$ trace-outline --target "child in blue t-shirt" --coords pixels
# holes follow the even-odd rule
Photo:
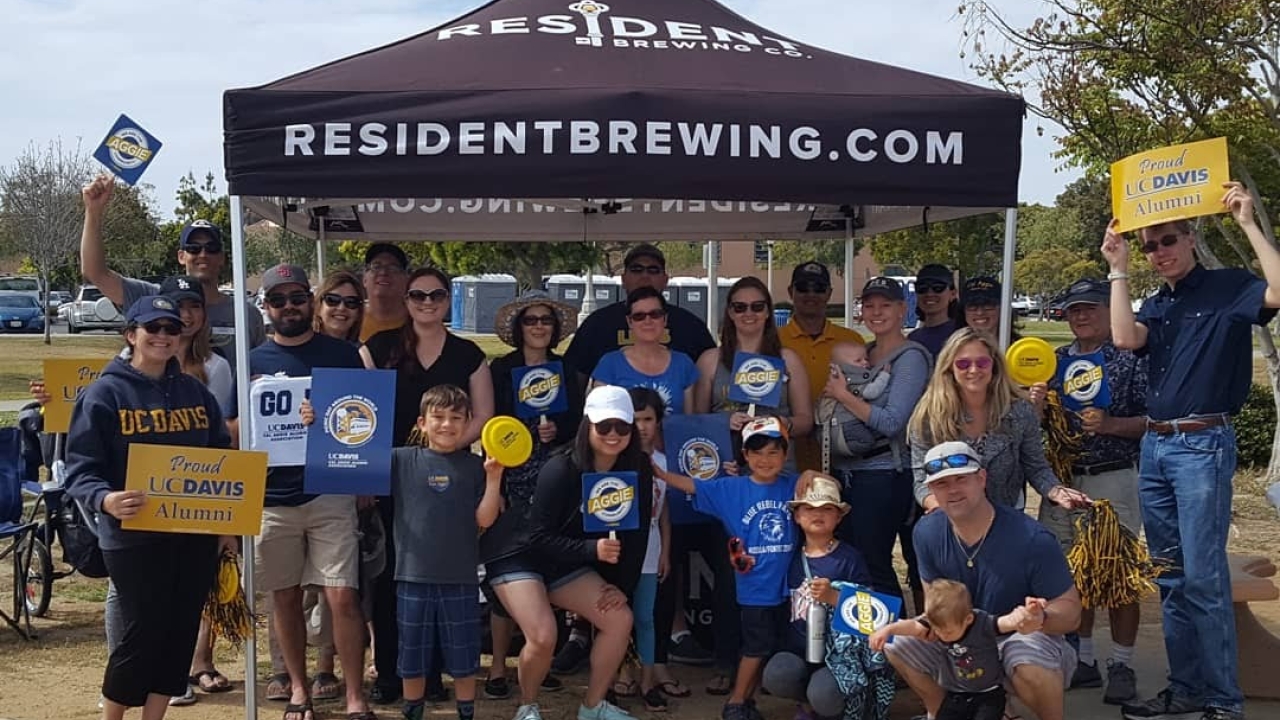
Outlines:
[[[788,619],[787,573],[795,546],[795,526],[787,503],[793,499],[797,478],[783,473],[788,451],[787,432],[776,417],[761,417],[747,423],[742,430],[743,456],[750,471],[749,477],[730,476],[697,482],[687,476],[656,470],[655,475],[670,485],[692,495],[695,509],[718,519],[732,538],[738,602],[741,608],[742,656],[733,689],[722,712],[722,720],[745,720],[758,716],[753,699],[765,660],[782,647]]]

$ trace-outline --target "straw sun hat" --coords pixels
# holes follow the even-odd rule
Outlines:
[[[501,341],[514,348],[516,344],[513,325],[516,318],[524,309],[536,305],[544,305],[551,309],[558,317],[560,325],[560,335],[562,339],[573,333],[577,326],[577,309],[569,305],[553,300],[547,293],[540,291],[529,291],[515,300],[500,307],[496,313],[495,331]]]

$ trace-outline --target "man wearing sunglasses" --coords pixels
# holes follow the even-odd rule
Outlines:
[[[810,261],[798,265],[793,271],[788,293],[794,308],[789,322],[778,330],[782,346],[796,352],[800,357],[808,374],[811,401],[816,405],[830,376],[831,350],[839,342],[865,343],[865,339],[856,331],[832,323],[827,317],[826,312],[832,293],[830,270],[820,262]],[[797,467],[803,469],[815,469],[821,466],[821,446],[813,435],[794,438]]]
[[[661,293],[666,289],[669,278],[666,271],[665,257],[658,248],[650,244],[639,244],[629,250],[624,259],[621,279],[624,300],[599,309],[586,318],[578,329],[565,353],[565,362],[579,371],[583,384],[592,375],[601,357],[632,343],[627,318],[628,308],[625,297],[638,288],[651,287]],[[666,305],[668,331],[661,342],[673,350],[687,354],[695,363],[702,352],[716,345],[703,321],[689,311],[670,304]]]
[[[408,258],[404,251],[396,245],[385,243],[375,243],[367,249],[364,258],[365,269],[363,280],[368,300],[359,338],[363,342],[379,332],[400,328],[408,321],[408,311],[404,300],[408,283]]]
[[[1062,635],[1078,626],[1081,608],[1079,595],[1057,540],[1047,529],[1018,509],[991,503],[986,494],[987,474],[976,451],[966,443],[953,441],[936,445],[926,453],[923,465],[926,486],[939,502],[939,511],[924,516],[917,524],[914,535],[921,577],[926,583],[942,578],[963,583],[972,595],[973,607],[1000,616],[1026,604],[1043,608],[1018,625],[1017,632],[999,639],[1000,656],[1011,691],[1041,720],[1062,720],[1064,716],[1064,689],[1075,667],[1075,654]],[[947,645],[930,638],[897,637],[885,649],[890,663],[922,700],[930,717],[936,716],[947,691],[961,690],[952,677]]]
[[[1032,385],[1029,396],[1043,414],[1045,393],[1052,388],[1070,408],[1066,414],[1068,427],[1083,437],[1081,452],[1073,466],[1069,485],[1095,500],[1108,499],[1124,527],[1139,534],[1142,520],[1139,500],[1137,466],[1139,442],[1146,429],[1147,359],[1117,348],[1112,341],[1109,313],[1110,290],[1108,282],[1082,279],[1072,284],[1058,301],[1063,307],[1075,341],[1056,350],[1058,368],[1065,368],[1073,380],[1066,391],[1061,373],[1049,382]],[[1109,609],[1111,636],[1111,657],[1106,664],[1107,678],[1103,699],[1107,704],[1120,705],[1135,698],[1137,681],[1131,664],[1140,621],[1139,605],[1135,603]],[[1093,646],[1094,609],[1083,610],[1079,632],[1079,658],[1070,686],[1090,688],[1103,685]],[[1075,541],[1074,522],[1081,513],[1049,502],[1040,504],[1039,520],[1057,537],[1065,553]],[[1093,367],[1103,370],[1100,378],[1090,379]]]
[[[219,228],[206,220],[195,220],[185,226],[181,232],[177,258],[187,275],[197,278],[202,285],[207,321],[211,331],[211,344],[234,368],[236,360],[234,310],[232,299],[219,291],[219,279],[226,262],[226,248]],[[118,306],[127,307],[141,297],[160,293],[160,285],[123,276],[108,267],[104,247],[102,228],[114,189],[114,179],[103,173],[82,190],[85,212],[80,249],[81,273],[85,280],[97,286],[105,296]],[[267,338],[261,314],[246,299],[250,347],[257,347]]]
[[[1141,440],[1140,493],[1147,541],[1153,558],[1170,562],[1171,569],[1156,580],[1161,589],[1164,635],[1170,670],[1168,687],[1148,702],[1123,705],[1124,717],[1141,719],[1202,712],[1203,720],[1235,720],[1243,717],[1243,698],[1237,678],[1237,646],[1226,545],[1231,519],[1232,485],[1236,464],[1236,439],[1230,418],[1242,408],[1252,380],[1253,354],[1250,329],[1267,324],[1280,308],[1280,253],[1268,242],[1255,219],[1253,198],[1239,182],[1226,183],[1223,204],[1247,237],[1258,258],[1263,278],[1241,268],[1208,270],[1197,262],[1192,224],[1184,220],[1148,226],[1139,230],[1139,247],[1164,284],[1133,313],[1128,282],[1129,245],[1111,221],[1100,249],[1110,267],[1112,332],[1116,346],[1147,356],[1150,364],[1146,431]]]

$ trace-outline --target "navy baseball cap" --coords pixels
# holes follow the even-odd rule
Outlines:
[[[186,275],[168,277],[161,283],[160,294],[172,300],[176,304],[180,304],[184,300],[193,300],[203,304],[205,300],[203,288],[200,282],[196,278]]]
[[[879,295],[893,301],[902,301],[906,298],[901,282],[889,277],[881,276],[870,279],[863,287],[861,296],[864,300],[870,296]]]
[[[1077,281],[1071,285],[1059,300],[1057,304],[1064,308],[1077,304],[1109,304],[1110,292],[1110,286],[1109,282],[1086,278]]]
[[[940,264],[926,264],[919,269],[916,276],[916,282],[917,286],[930,281],[944,283],[950,290],[955,288],[954,276],[951,270],[945,266]]]
[[[392,255],[403,270],[408,268],[409,262],[406,254],[403,249],[393,244],[387,243],[375,243],[366,250],[364,257],[364,263],[366,266],[372,263],[375,258],[382,254],[388,254]]]
[[[804,282],[809,282],[831,287],[831,279],[829,270],[826,265],[815,260],[802,263],[794,268],[791,279],[791,286]]]
[[[188,245],[192,236],[198,234],[204,234],[212,241],[222,243],[222,237],[221,230],[215,225],[207,220],[201,219],[197,219],[185,225],[181,233],[180,240],[180,245]]]
[[[1001,284],[993,277],[987,276],[973,277],[966,281],[961,292],[961,302],[966,305],[976,306],[997,305],[1001,304]]]
[[[145,324],[157,320],[170,320],[181,325],[181,318],[173,301],[167,297],[160,295],[151,295],[141,297],[130,306],[126,314],[126,321],[128,325],[135,326]]]

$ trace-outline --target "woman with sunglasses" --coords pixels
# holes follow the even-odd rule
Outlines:
[[[329,274],[314,292],[316,311],[313,322],[313,331],[356,344],[359,340],[364,318],[365,298],[365,291],[361,282],[354,274],[344,271],[337,271]]]
[[[489,367],[493,377],[495,413],[499,415],[516,416],[516,389],[513,373],[521,368],[543,365],[550,362],[562,362],[561,392],[566,393],[568,409],[562,412],[524,418],[523,422],[536,440],[532,455],[524,464],[504,470],[502,491],[506,508],[495,524],[481,536],[481,559],[486,562],[502,559],[520,549],[519,537],[528,532],[528,513],[539,473],[555,449],[572,441],[581,419],[584,399],[581,385],[575,381],[576,369],[567,366],[554,349],[566,335],[572,334],[577,325],[576,310],[565,304],[553,301],[545,292],[532,291],[498,309],[495,327],[498,338],[514,349],[511,353],[493,360]],[[510,615],[500,603],[492,603],[491,610],[492,661],[483,692],[488,699],[505,699],[510,695],[505,662],[514,627]],[[560,690],[559,680],[548,674],[543,690]]]
[[[98,539],[112,584],[117,588],[123,631],[108,660],[102,688],[104,720],[120,720],[130,707],[143,707],[143,718],[163,719],[172,696],[182,696],[188,689],[188,672],[204,605],[216,573],[219,543],[235,539],[212,536],[123,530],[120,523],[148,511],[149,500],[145,491],[124,489],[130,444],[136,443],[229,449],[231,443],[218,402],[200,380],[183,373],[178,359],[184,325],[173,300],[162,296],[144,296],[128,308],[124,338],[130,354],[116,357],[75,402],[68,439],[68,492],[87,507],[100,513]],[[161,422],[156,419],[182,417],[183,422]]]
[[[915,478],[915,496],[928,514],[940,506],[925,482],[924,459],[929,449],[943,442],[963,441],[979,453],[987,475],[987,495],[994,504],[1022,509],[1025,505],[1025,487],[1028,483],[1047,500],[1069,509],[1089,504],[1089,497],[1060,483],[1045,458],[1038,414],[1008,375],[1003,358],[992,337],[973,328],[961,328],[948,340],[939,356],[931,380],[911,419],[908,431]]]
[[[482,427],[494,414],[493,384],[484,352],[474,343],[449,332],[443,321],[449,309],[451,278],[435,266],[415,269],[409,276],[405,298],[409,321],[403,327],[376,333],[359,350],[366,367],[396,370],[396,399],[393,424],[393,443],[397,446],[418,444],[417,422],[422,394],[436,385],[449,384],[465,389],[472,401],[473,416],[460,441],[461,446],[468,446],[479,438]],[[375,583],[373,616],[375,656],[378,676],[370,697],[381,703],[394,702],[401,694],[400,680],[395,671],[398,648],[395,583],[394,506],[390,497],[378,498],[378,508],[386,534],[386,567]]]
[[[627,599],[638,581],[647,546],[652,500],[652,468],[634,426],[634,408],[629,392],[617,386],[602,386],[592,389],[585,399],[584,416],[571,447],[553,455],[540,471],[529,511],[528,531],[512,545],[518,552],[485,564],[488,584],[519,626],[526,641],[519,660],[520,704],[514,720],[542,720],[536,697],[549,670],[558,635],[552,605],[579,615],[597,629],[590,656],[590,674],[583,702],[577,713],[578,720],[632,720],[632,716],[605,700],[612,679],[627,653],[632,626],[632,616]],[[635,472],[638,480],[635,499],[639,516],[639,530],[617,532],[617,538],[583,531],[582,474],[623,471]]]
[[[921,324],[908,335],[908,339],[921,344],[935,357],[939,354],[943,345],[957,327],[956,320],[959,311],[954,277],[951,269],[939,264],[925,264],[916,274],[915,287],[917,295],[916,313]]]
[[[960,308],[956,324],[957,328],[971,328],[998,341],[1000,330],[1000,320],[1002,297],[1002,287],[1000,282],[992,277],[983,276],[971,278],[965,282],[960,293]],[[1015,326],[1011,331],[1011,341],[1021,338]]]
[[[793,437],[808,434],[813,428],[812,402],[808,394],[808,375],[798,354],[791,350],[783,348],[774,321],[772,300],[765,284],[755,277],[743,277],[730,287],[720,325],[720,346],[703,352],[697,363],[699,374],[694,393],[694,406],[697,413],[721,413],[729,415],[729,428],[736,435],[751,418],[747,405],[730,400],[729,395],[733,382],[734,357],[738,351],[780,358],[785,365],[779,406],[775,408],[757,407],[757,415],[772,415],[780,419]],[[788,456],[788,472],[795,472],[794,453]]]
[[[644,286],[629,292],[626,302],[628,310],[627,323],[633,344],[602,356],[591,376],[593,386],[614,385],[626,388],[639,386],[652,388],[662,395],[668,414],[681,414],[694,408],[694,386],[698,378],[698,373],[693,361],[685,353],[671,351],[663,342],[668,334],[668,309],[662,294],[654,287]]]

